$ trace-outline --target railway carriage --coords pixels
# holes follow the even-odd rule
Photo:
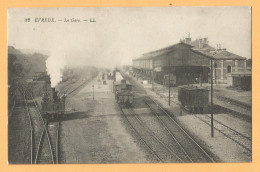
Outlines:
[[[115,99],[116,97],[117,103],[118,103],[122,105],[128,105],[128,106],[132,105],[132,104],[134,100],[134,96],[132,90],[132,85],[125,80],[123,78],[120,83],[119,81],[118,83],[118,81],[114,83],[114,87],[113,90],[115,94]]]

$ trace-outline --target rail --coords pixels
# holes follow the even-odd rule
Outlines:
[[[219,121],[215,119],[214,120],[214,124],[215,122],[214,129],[221,133],[226,137],[230,139],[245,149],[252,154],[252,149],[251,147],[252,139],[235,130],[231,128]],[[196,115],[194,115],[196,118],[200,120],[206,124],[210,126],[211,124],[207,122],[207,121]],[[209,118],[206,114],[205,116],[208,118]],[[230,133],[227,133],[228,132]],[[249,145],[251,146],[248,146]]]
[[[201,147],[188,133],[179,125],[177,121],[172,118],[171,115],[168,114],[157,102],[150,97],[149,98],[163,111],[169,118],[182,132],[196,145],[204,154],[210,161],[215,162],[215,160]]]
[[[180,126],[176,120],[172,118],[172,116],[167,113],[169,112],[167,112],[153,99],[148,95],[146,96],[153,101],[168,117],[170,121],[178,127],[180,131],[181,131],[189,138],[192,143],[198,147],[198,148],[207,158],[209,160],[212,162],[215,162],[215,160],[200,146],[186,131]],[[134,79],[124,73],[123,76],[129,78],[129,82],[131,80],[133,82],[134,82],[138,89],[142,91],[146,92],[144,88],[139,85]]]
[[[182,159],[175,153],[164,143],[151,131],[150,130],[139,117],[136,116],[134,111],[133,110],[132,108],[131,110],[133,113],[133,115],[136,119],[145,129],[146,131],[147,129],[147,133],[148,131],[150,135],[151,134],[153,138],[154,138],[166,149],[176,158],[182,162],[184,162],[184,160]]]
[[[45,123],[40,111],[34,98],[32,94],[25,88],[23,87],[25,86],[21,86],[22,90],[24,90],[24,93],[28,92],[27,93],[27,95],[29,95],[33,101],[35,107],[41,120],[41,122],[43,126],[44,129],[43,129],[40,139],[38,146],[36,155],[34,163],[37,163],[39,152],[41,146],[43,135],[45,132],[47,139],[48,145],[51,155],[51,160],[54,165],[54,158],[52,150],[52,146],[51,145],[49,136],[48,131],[46,127],[46,123]],[[24,95],[25,97],[25,94]]]
[[[155,158],[156,156],[156,158],[159,162],[163,162],[163,161],[155,151],[149,146],[141,136],[139,133],[134,127],[128,119],[123,111],[121,107],[120,106],[120,111],[121,109],[122,113],[126,120],[129,125],[139,138],[142,142],[154,156]]]
[[[25,92],[23,89],[23,96],[26,107],[26,109],[30,125],[30,138],[31,144],[31,148],[30,152],[31,150],[30,155],[30,163],[33,164],[33,151],[34,147],[33,140],[33,131],[32,122],[28,106],[27,102],[26,101]]]
[[[45,123],[40,111],[34,98],[31,93],[29,93],[32,99],[37,110],[41,120],[44,127],[44,130],[46,134],[47,139],[49,148],[50,149],[52,162],[53,164],[55,163],[53,154],[52,147],[51,145],[48,131],[46,127],[46,123]],[[38,148],[40,148],[40,143],[39,146]]]
[[[145,102],[153,113],[154,113],[159,120],[163,125],[167,131],[171,136],[173,139],[178,145],[182,151],[189,160],[190,162],[194,162],[193,161],[189,155],[188,155],[186,151],[180,143],[176,138],[174,135],[163,121],[159,116],[158,113],[155,112],[147,102],[146,100]]]

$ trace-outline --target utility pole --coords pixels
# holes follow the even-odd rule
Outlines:
[[[170,57],[168,57],[168,77],[169,91],[169,107],[170,105]]]
[[[94,84],[92,85],[93,89],[93,101],[94,99]]]
[[[151,71],[151,80],[152,92],[153,90],[153,71]]]
[[[152,67],[151,65],[152,73],[152,92],[154,89],[154,60],[152,58]]]
[[[214,62],[214,67],[215,73],[214,71],[215,75],[215,85],[217,85],[216,70],[217,64],[215,60]]]
[[[211,61],[211,137],[214,137],[214,131],[213,116],[213,60],[211,59],[210,63]]]

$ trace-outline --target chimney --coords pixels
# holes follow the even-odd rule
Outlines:
[[[208,40],[207,39],[209,38],[204,38],[204,39],[203,43],[206,44],[208,44]]]
[[[185,43],[190,44],[191,42],[191,38],[185,38]]]
[[[217,44],[217,50],[223,50],[221,48],[221,44]]]
[[[188,37],[186,38],[185,39],[185,43],[190,44],[191,42],[190,33],[188,33]]]
[[[199,49],[203,48],[203,41],[200,37],[199,42]]]

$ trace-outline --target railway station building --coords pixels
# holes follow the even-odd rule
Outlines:
[[[246,70],[247,66],[246,61],[247,61],[246,57],[243,57],[228,51],[224,48],[221,48],[221,44],[217,44],[217,47],[215,48],[209,45],[209,43],[208,38],[203,38],[195,39],[194,41],[189,37],[182,40],[180,41],[186,43],[192,46],[194,50],[201,52],[208,55],[212,56],[214,59],[213,64],[214,62],[213,79],[214,81],[218,83],[227,83],[231,84],[232,83],[231,78],[231,73],[235,72],[244,71]]]
[[[150,82],[154,81],[160,84],[168,83],[167,80],[168,73],[170,73],[170,80],[175,82],[171,85],[177,85],[175,86],[182,85],[191,84],[198,81],[199,77],[202,82],[208,82],[209,75],[210,71],[210,60],[212,57],[192,49],[192,46],[183,42],[179,43],[171,46],[155,51],[144,54],[142,57],[133,60],[133,72],[136,76],[149,81]]]
[[[246,58],[232,53],[226,50],[219,47],[216,49],[210,46],[208,42],[207,38],[193,40],[189,37],[182,40],[178,43],[171,46],[147,53],[136,59],[133,59],[133,75],[144,80],[146,80],[150,83],[154,81],[155,82],[161,84],[167,85],[169,82],[169,72],[170,74],[170,84],[176,86],[197,83],[206,83],[210,81],[210,66],[211,68],[210,60],[213,60],[213,79],[215,83],[232,83],[231,74],[233,72],[246,70]]]

